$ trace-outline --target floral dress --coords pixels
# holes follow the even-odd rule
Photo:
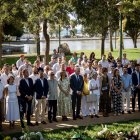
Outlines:
[[[59,87],[60,87],[65,91],[67,91],[65,92],[69,94],[67,95],[63,92],[62,92],[60,88],[60,90],[58,100],[58,115],[63,116],[67,116],[71,111],[71,104],[70,91],[68,91],[70,83],[68,78],[66,78],[62,80],[60,78],[58,82]]]
[[[117,93],[113,87],[111,91],[112,95],[113,109],[115,113],[120,113],[122,110],[122,93]],[[113,76],[112,80],[114,83],[114,87],[118,88],[116,89],[121,89],[122,81],[120,76],[120,78],[114,77]]]

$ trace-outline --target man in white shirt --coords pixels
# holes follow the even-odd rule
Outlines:
[[[56,72],[60,70],[60,65],[62,62],[62,58],[60,57],[59,56],[58,61],[57,63],[53,65],[52,69],[54,73],[55,75],[56,73]]]
[[[17,59],[16,66],[18,68],[22,65],[24,64],[24,59],[25,59],[24,55],[20,55],[20,57],[18,61]]]
[[[3,73],[1,75],[1,81],[3,85],[3,86],[7,85],[7,81],[9,73],[9,65],[7,64],[6,63],[3,67]]]
[[[106,55],[102,55],[102,59],[97,63],[102,65],[102,67],[108,68],[109,67],[109,63],[106,59]]]
[[[29,77],[33,80],[33,83],[34,85],[35,81],[38,77],[38,71],[37,67],[34,66],[32,69],[32,73]]]
[[[27,69],[30,76],[32,73],[32,66],[30,65],[28,60],[26,59],[24,64],[19,67],[18,72],[18,74],[20,70],[21,71],[25,69]]]
[[[124,66],[129,64],[130,62],[126,57],[126,53],[123,53],[122,64]]]
[[[123,71],[122,66],[120,61],[117,62],[117,67],[116,67],[119,71],[120,77],[123,73]]]

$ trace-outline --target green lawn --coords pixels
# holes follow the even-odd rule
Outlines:
[[[42,131],[43,137],[44,135],[45,140],[70,140],[73,135],[75,134],[79,134],[85,137],[86,138],[82,140],[95,140],[97,136],[97,133],[102,130],[102,125],[97,124],[99,125],[95,125],[84,127],[86,126],[75,128],[64,129],[60,129],[49,131]],[[124,133],[132,131],[135,126],[140,125],[140,120],[133,120],[135,121],[121,122],[108,124],[106,125],[108,129],[114,132],[114,133],[117,132],[124,132]],[[21,133],[15,133],[17,134],[12,134],[11,137],[17,137],[21,136]],[[103,140],[105,140],[104,138]],[[106,140],[108,140],[107,138]]]
[[[135,48],[137,49],[128,49],[122,50],[124,51],[122,52],[127,54],[127,58],[130,60],[138,60],[136,59],[140,58],[140,48]],[[95,52],[96,58],[96,59],[100,59],[101,58],[101,54],[100,50],[83,50],[79,51],[76,52],[80,53],[82,51],[89,57],[89,56],[92,51]],[[119,51],[118,50],[114,50],[112,53],[112,55],[115,57],[113,58],[117,58],[119,55]],[[106,56],[107,55],[109,51],[105,51]]]
[[[140,48],[136,48],[138,49],[126,49],[122,51],[125,52],[127,54],[127,58],[130,60],[138,60],[136,59],[140,58]],[[3,59],[3,64],[5,63],[12,64],[17,63],[15,62],[19,59],[19,55],[14,55],[10,56],[10,55],[8,56],[4,56]],[[98,50],[85,50],[77,51],[78,54],[80,54],[80,52],[84,52],[89,58],[90,53],[93,51],[95,52],[96,58],[96,59],[100,59],[101,58],[101,54],[100,50],[96,49]],[[25,53],[25,55],[32,64],[36,59],[36,55],[34,54],[30,55],[26,55]],[[114,52],[112,52],[112,53],[114,57],[115,58],[116,58],[120,55],[119,54],[118,50],[114,50]],[[67,57],[67,59],[68,61],[71,57],[69,54]],[[109,51],[105,51],[106,56],[107,55]]]

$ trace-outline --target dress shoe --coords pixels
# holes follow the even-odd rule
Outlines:
[[[37,122],[34,124],[38,126],[40,124]]]
[[[76,117],[73,117],[73,120],[77,120]]]
[[[91,118],[94,118],[94,115],[90,115]]]
[[[94,116],[97,118],[99,118],[99,116],[97,115]]]
[[[131,112],[129,111],[126,112],[129,114],[131,114]]]
[[[79,115],[80,116],[78,116],[75,118],[82,119],[83,119],[83,117]]]
[[[58,122],[58,121],[55,117],[53,120],[54,122]]]
[[[44,121],[40,122],[43,124],[48,124]]]
[[[27,123],[28,126],[33,126],[35,125],[31,123]]]
[[[122,111],[122,114],[124,114],[124,111]]]

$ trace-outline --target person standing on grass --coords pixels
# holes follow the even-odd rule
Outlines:
[[[125,108],[124,109],[125,100],[126,98],[127,104],[127,108],[126,109],[128,114],[131,114],[130,109],[130,99],[131,93],[132,79],[131,75],[129,75],[127,71],[127,67],[123,67],[123,71],[122,80],[123,84],[122,97],[122,114],[124,114]]]
[[[60,73],[60,77],[58,81],[58,85],[60,92],[59,91],[58,104],[58,113],[61,117],[62,115],[62,121],[68,121],[68,118],[67,117],[70,112],[70,104],[71,106],[70,97],[70,83],[68,77],[67,79],[67,75],[65,71],[61,71]]]
[[[82,116],[85,117],[89,115],[89,110],[87,101],[87,97],[89,94],[88,84],[89,84],[88,74],[86,73],[84,73],[83,76],[84,83],[82,96],[81,103],[81,108]]]
[[[133,90],[132,97],[132,108],[133,110],[131,111],[135,112],[135,107],[136,102],[135,98],[136,100],[136,95],[138,95],[138,108],[140,112],[140,65],[138,64],[135,65],[135,70],[132,74],[132,92]]]
[[[114,71],[113,77],[111,81],[112,85],[111,89],[112,99],[114,112],[114,116],[119,115],[120,115],[120,114],[122,110],[122,91],[123,85],[121,77],[119,73],[119,71],[120,70],[116,69]]]
[[[23,77],[20,81],[19,86],[19,90],[21,98],[20,105],[20,116],[21,126],[24,130],[25,126],[23,121],[24,117],[24,114],[26,114],[27,121],[27,125],[30,126],[34,126],[31,122],[31,113],[32,101],[34,93],[34,91],[33,80],[30,78],[29,77],[28,69],[25,69],[22,71]]]
[[[10,128],[14,127],[15,123],[15,121],[16,121],[20,118],[19,111],[19,107],[17,95],[17,87],[14,83],[14,77],[13,75],[9,75],[7,81],[8,84],[6,85],[4,90],[4,94],[6,98],[6,120],[10,122]]]
[[[100,105],[100,109],[103,113],[104,118],[105,117],[108,117],[109,115],[109,113],[111,109],[110,94],[109,96],[110,83],[109,78],[107,74],[108,73],[108,69],[104,67],[102,69],[101,84],[101,90]]]
[[[40,125],[38,124],[39,120],[39,116],[41,112],[41,122],[42,124],[46,124],[45,113],[46,104],[46,100],[49,88],[47,79],[45,78],[44,77],[43,68],[39,68],[38,70],[39,78],[37,78],[37,80],[35,82],[34,86],[34,90],[36,93],[36,106],[35,111],[36,125]]]
[[[92,75],[91,81],[90,79],[89,82],[89,87],[88,88],[90,92],[90,95],[88,95],[91,99],[92,97],[90,104],[89,102],[90,113],[91,111],[90,115],[91,113],[91,117],[92,119],[95,115],[96,118],[99,118],[98,113],[99,112],[98,108],[100,97],[100,81],[98,77],[98,75],[95,71]]]
[[[49,76],[48,81],[49,88],[48,95],[48,119],[51,124],[52,122],[53,121],[58,122],[56,118],[57,111],[57,107],[58,93],[58,83],[56,79],[55,78],[54,72],[53,71],[49,71],[48,76]]]
[[[70,86],[72,90],[72,106],[73,116],[73,120],[76,120],[77,118],[82,119],[82,117],[80,116],[81,100],[83,89],[84,83],[83,78],[80,74],[80,69],[79,67],[75,67],[75,73],[70,76]],[[76,111],[75,113],[75,109],[76,107]]]

